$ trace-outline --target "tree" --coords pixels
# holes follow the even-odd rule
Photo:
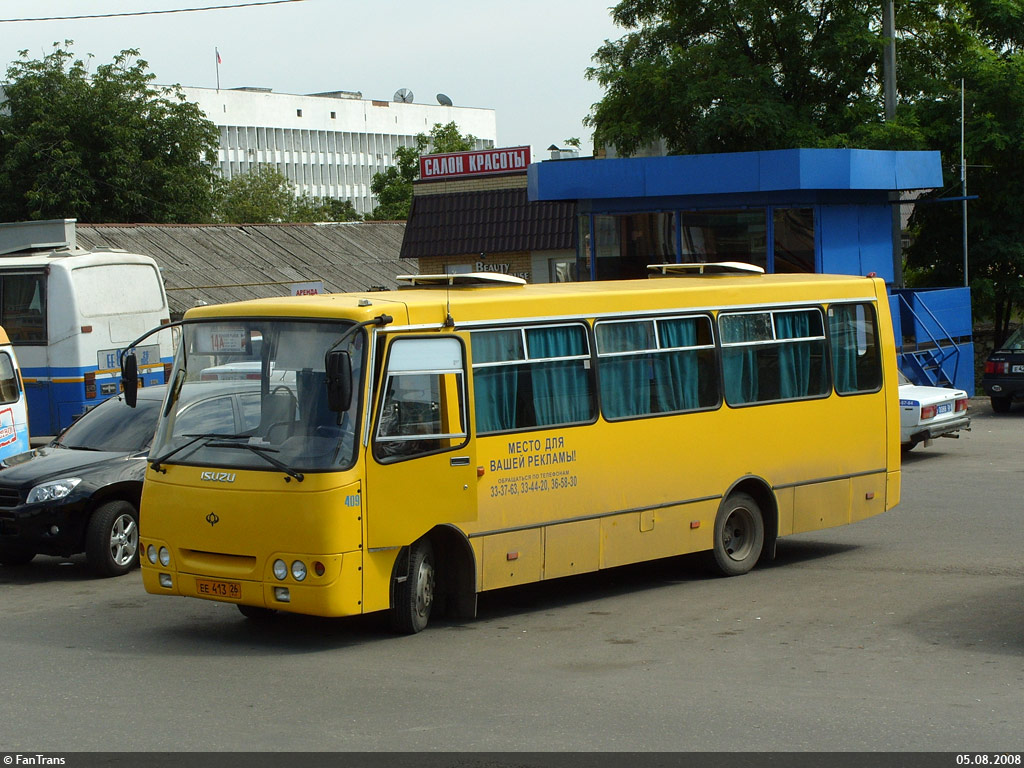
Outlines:
[[[1005,318],[1024,298],[1024,238],[1019,211],[1024,209],[1024,159],[1018,145],[1024,133],[1021,50],[1024,40],[1024,6],[997,0],[948,0],[896,4],[896,30],[898,105],[895,120],[885,121],[882,81],[881,3],[876,0],[834,0],[826,3],[771,0],[622,0],[613,10],[613,18],[628,34],[599,48],[587,75],[606,89],[586,121],[595,128],[595,144],[615,146],[624,155],[661,138],[672,154],[814,147],[847,147],[900,149],[939,149],[946,160],[948,189],[958,187],[959,169],[951,160],[959,157],[960,80],[964,77],[971,100],[967,128],[968,159],[982,166],[969,191],[982,197],[971,205],[972,278],[979,314]],[[908,253],[908,273],[925,273],[952,285],[962,282],[959,209],[947,203],[917,207],[914,218],[916,241]]]
[[[623,0],[612,10],[615,23],[631,31],[618,41],[607,41],[594,55],[595,64],[586,73],[605,87],[605,94],[588,119],[598,143],[613,145],[626,154],[647,143],[664,137],[671,153],[752,150],[841,145],[917,148],[923,140],[912,115],[899,115],[897,122],[883,123],[881,5],[877,0],[836,0],[827,3],[768,0]],[[962,2],[901,3],[897,19],[901,103],[908,103],[942,83],[972,39],[964,24],[969,15]]]
[[[283,175],[271,166],[260,165],[246,173],[235,176],[218,184],[218,200],[215,212],[215,220],[234,224],[253,223],[351,221],[360,219],[351,201],[326,198],[316,198],[306,195],[296,196],[294,185]]]
[[[219,138],[215,126],[175,88],[159,88],[152,84],[154,77],[136,49],[125,50],[91,74],[83,60],[73,58],[68,40],[40,60],[30,60],[26,50],[8,67],[0,123],[0,219],[9,220],[74,217],[84,222],[192,222],[208,220],[213,202],[213,170]]]
[[[419,159],[422,154],[455,152],[472,150],[477,140],[472,134],[461,135],[457,125],[454,121],[444,125],[438,123],[434,125],[429,135],[421,133],[416,136],[414,147],[400,147],[395,150],[394,156],[395,164],[375,174],[371,182],[371,191],[379,203],[366,219],[381,220],[403,220],[408,218],[412,197],[412,185],[419,173]]]
[[[220,183],[220,197],[216,209],[215,218],[222,222],[239,224],[246,223],[275,223],[288,221],[295,201],[294,189],[286,177],[270,166],[260,165],[246,173],[240,174]]]
[[[975,316],[992,322],[996,345],[1008,336],[1014,316],[1024,305],[1024,178],[1024,158],[1019,145],[1024,132],[1024,54],[1018,51],[997,52],[981,49],[964,68],[965,113],[964,150],[968,167],[968,194],[978,196],[968,202],[969,275]],[[912,244],[907,252],[908,276],[915,276],[922,285],[963,285],[961,207],[941,204],[917,205],[911,220]],[[928,143],[956,162],[946,164],[945,194],[960,193],[960,90],[957,82],[945,97],[917,106]]]

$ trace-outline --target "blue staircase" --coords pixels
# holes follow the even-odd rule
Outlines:
[[[900,367],[906,376],[919,385],[960,388],[966,391],[972,397],[974,393],[974,351],[969,288],[957,289],[898,289],[891,292],[896,301],[899,323],[897,330],[898,358]]]

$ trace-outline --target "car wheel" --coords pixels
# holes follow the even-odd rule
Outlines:
[[[28,564],[34,557],[36,553],[26,550],[15,548],[6,548],[0,548],[0,564],[7,566],[20,566]]]
[[[138,513],[133,505],[121,500],[108,502],[98,507],[91,516],[86,533],[86,557],[89,567],[99,576],[116,576],[125,574],[139,563],[139,554]]]
[[[1011,409],[1012,401],[1012,397],[1001,397],[991,396],[990,399],[991,406],[994,412],[999,413],[1008,413]]]

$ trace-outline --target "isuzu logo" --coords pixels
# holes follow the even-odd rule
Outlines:
[[[225,482],[230,483],[235,481],[236,475],[235,473],[205,471],[200,474],[200,481],[221,482]]]
[[[215,525],[219,520],[219,516],[212,512],[207,515],[205,519],[211,526],[211,527]]]

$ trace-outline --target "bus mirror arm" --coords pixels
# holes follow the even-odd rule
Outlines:
[[[155,333],[177,326],[181,326],[185,321],[177,321],[158,326],[148,331],[128,345],[121,354],[121,380],[126,404],[130,407],[135,408],[137,401],[137,394],[139,381],[138,374],[137,358],[133,350],[145,339]]]
[[[351,404],[352,392],[352,368],[351,357],[347,351],[336,349],[359,329],[370,325],[381,327],[393,322],[393,316],[382,314],[375,318],[355,324],[338,339],[328,350],[325,356],[326,381],[329,411],[340,414],[348,410]]]

